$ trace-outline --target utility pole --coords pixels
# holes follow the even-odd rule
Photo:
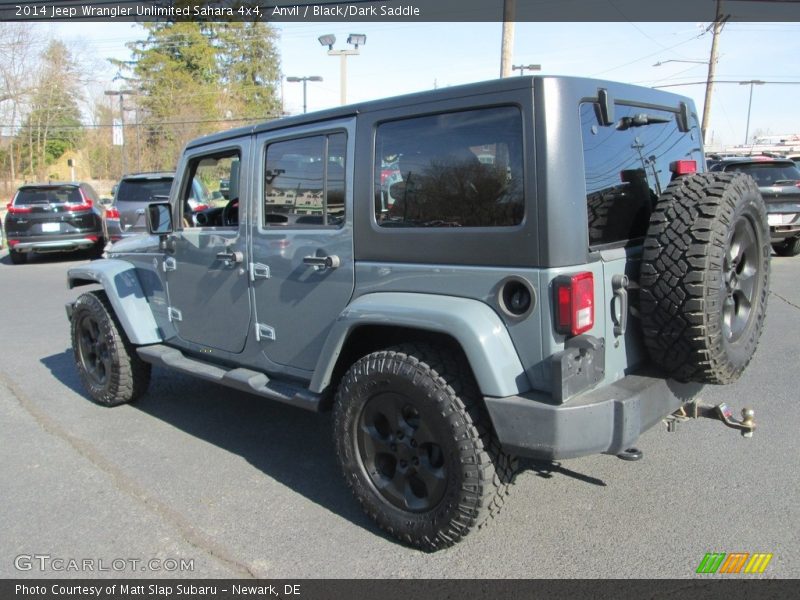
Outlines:
[[[711,100],[713,89],[716,65],[718,58],[718,37],[724,25],[722,17],[721,8],[722,0],[716,0],[716,13],[713,25],[712,41],[710,58],[708,64],[708,71],[701,128],[701,132],[704,144],[705,143],[710,117]]]
[[[502,37],[501,48],[501,60],[500,77],[504,78],[512,75],[512,61],[514,41],[515,21],[515,6],[516,0],[504,0]]]

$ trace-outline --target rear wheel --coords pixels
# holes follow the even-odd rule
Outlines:
[[[711,172],[678,178],[668,186],[652,214],[643,252],[640,283],[641,312],[645,341],[653,361],[678,380],[724,384],[737,380],[755,353],[763,325],[769,286],[770,243],[764,202],[753,179],[742,173]]]
[[[334,432],[338,459],[348,484],[366,512],[382,528],[400,540],[413,546],[434,550],[455,544],[474,528],[483,525],[500,510],[516,467],[514,459],[502,451],[493,434],[468,370],[439,349],[425,344],[408,344],[365,356],[352,366],[341,382],[334,407]]]
[[[73,354],[80,379],[94,401],[107,406],[114,406],[134,400],[144,393],[149,385],[151,366],[139,358],[118,322],[105,292],[99,291],[82,294],[77,300],[72,311],[71,326]]]
[[[778,256],[789,257],[797,256],[800,252],[800,236],[788,239],[782,243],[773,245],[774,250]]]
[[[27,254],[19,252],[13,250],[9,250],[9,257],[12,263],[16,265],[23,264],[27,263]]]

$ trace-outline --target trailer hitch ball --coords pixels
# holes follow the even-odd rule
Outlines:
[[[742,418],[742,426],[748,428],[741,431],[742,436],[748,438],[753,438],[753,431],[755,427],[755,422],[754,418],[755,412],[752,408],[744,408],[741,410]]]

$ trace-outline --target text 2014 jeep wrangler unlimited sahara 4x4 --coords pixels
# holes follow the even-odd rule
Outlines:
[[[146,392],[152,364],[170,367],[237,389],[315,411],[333,409],[335,447],[346,481],[368,514],[383,528],[406,543],[435,550],[455,543],[497,510],[512,476],[515,456],[559,459],[595,453],[624,454],[644,430],[687,406],[702,383],[730,383],[740,376],[756,350],[767,302],[770,244],[764,205],[753,180],[743,174],[705,173],[701,136],[693,103],[673,94],[609,82],[557,77],[518,77],[371,102],[202,137],[186,146],[169,203],[153,203],[148,210],[150,234],[116,243],[106,259],[69,270],[69,286],[102,285],[68,305],[76,366],[91,398],[107,406],[128,402]],[[181,210],[195,180],[230,182],[229,201],[184,223]],[[752,431],[752,420],[737,421],[722,413],[730,425]]]

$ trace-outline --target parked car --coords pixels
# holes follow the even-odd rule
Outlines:
[[[642,432],[663,421],[705,414],[694,397],[704,384],[729,384],[742,376],[755,351],[764,322],[769,286],[770,247],[765,206],[754,181],[743,173],[706,172],[697,112],[690,99],[659,90],[575,77],[516,77],[370,102],[219,133],[190,142],[183,152],[168,202],[152,203],[147,210],[150,237],[118,241],[103,260],[68,270],[68,286],[101,285],[67,304],[76,370],[90,398],[108,407],[132,401],[147,391],[152,364],[311,411],[332,410],[335,452],[346,483],[371,519],[403,543],[434,550],[452,545],[497,514],[512,483],[517,456],[554,460],[605,452],[631,461],[642,457],[634,445]],[[195,180],[230,179],[230,200],[187,225],[181,213]],[[713,407],[730,427],[752,434],[753,414],[747,411],[741,423],[720,406]]]
[[[114,242],[128,236],[138,235],[147,231],[145,216],[146,207],[158,197],[168,197],[174,178],[174,172],[154,172],[152,173],[138,173],[124,176],[115,187],[112,202],[105,209],[103,221],[104,237],[109,241]]]
[[[78,250],[95,249],[100,252],[103,246],[103,235],[101,209],[98,195],[89,184],[80,182],[27,184],[20,187],[7,207],[5,222],[5,232],[11,260],[14,264],[24,263],[30,253],[70,252]]]
[[[723,160],[714,165],[710,170],[726,172],[740,172],[748,174],[755,180],[766,203],[771,241],[775,252],[780,256],[795,256],[800,254],[800,169],[794,161],[787,158],[759,157],[751,158],[731,158]]]
[[[152,202],[169,196],[174,177],[173,172],[154,172],[150,173],[138,173],[125,176],[114,187],[114,196],[110,205],[106,207],[103,219],[103,227],[107,241],[115,242],[126,237],[138,235],[147,232],[145,217],[145,209]],[[199,177],[191,181],[190,193],[183,203],[183,217],[187,223],[193,223],[198,218],[203,219],[202,213],[217,203],[212,194]]]

